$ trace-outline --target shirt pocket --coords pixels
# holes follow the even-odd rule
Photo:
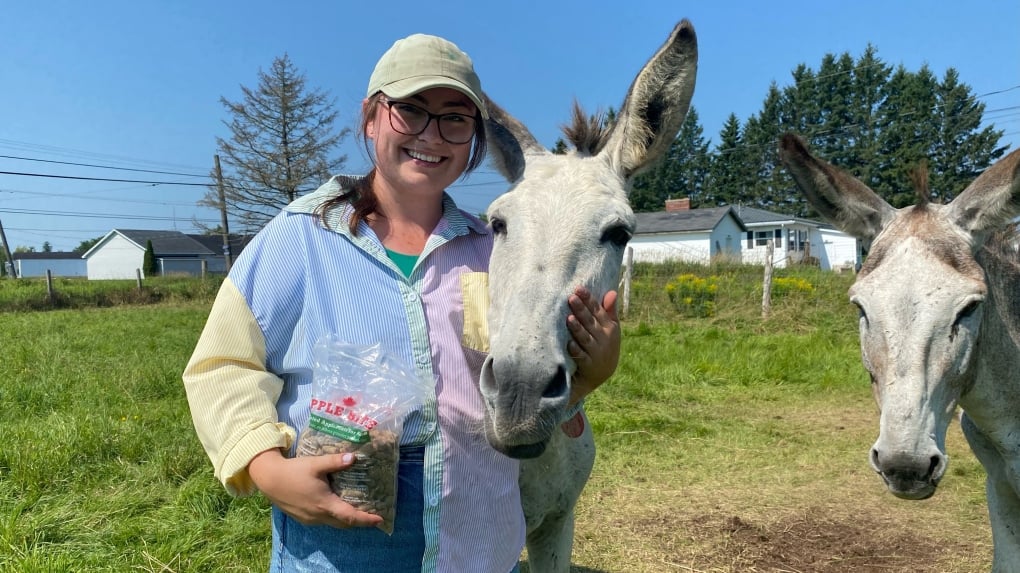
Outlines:
[[[485,353],[489,353],[489,340],[488,317],[489,304],[488,273],[482,272],[463,273],[460,278],[464,323],[461,344],[466,348]]]

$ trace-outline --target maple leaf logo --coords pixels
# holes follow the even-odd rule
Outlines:
[[[357,402],[353,397],[349,396],[343,398],[342,403],[344,406],[349,408],[354,406],[358,403]]]

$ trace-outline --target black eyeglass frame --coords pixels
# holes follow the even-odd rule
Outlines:
[[[476,124],[478,120],[475,116],[459,113],[452,113],[434,114],[419,105],[404,101],[395,101],[387,99],[380,99],[379,102],[387,107],[389,120],[391,127],[395,131],[404,135],[409,135],[413,136],[421,134],[427,129],[433,119],[437,119],[437,127],[441,138],[448,143],[456,145],[460,145],[468,143],[473,139],[476,134]],[[394,104],[405,105],[421,111],[428,118],[421,129],[412,133],[404,131],[396,126],[393,118],[394,114],[393,107]],[[451,116],[461,118],[466,120],[470,120],[471,126],[470,135],[465,141],[455,141],[448,138],[443,132],[442,125],[442,118]],[[403,123],[402,119],[398,122]]]

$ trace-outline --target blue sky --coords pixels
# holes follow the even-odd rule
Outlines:
[[[788,86],[791,72],[799,62],[817,69],[825,53],[860,55],[870,42],[885,63],[914,71],[926,62],[939,78],[952,66],[987,106],[985,118],[1007,133],[1001,143],[1020,147],[1020,2],[938,0],[827,2],[800,0],[784,2],[569,1],[445,2],[332,2],[317,0],[227,2],[153,1],[8,0],[4,3],[0,53],[0,172],[199,183],[212,166],[216,136],[226,136],[220,96],[239,101],[241,85],[255,87],[259,69],[268,69],[274,58],[287,53],[312,86],[333,95],[341,127],[352,125],[374,62],[396,39],[418,31],[445,36],[471,55],[489,95],[525,123],[543,145],[552,146],[575,98],[590,110],[619,106],[634,75],[683,16],[692,20],[699,36],[700,65],[694,102],[707,137],[714,142],[727,116],[733,112],[742,122],[758,111],[771,82]],[[0,174],[0,219],[12,248],[50,242],[55,250],[69,250],[116,227],[195,231],[192,218],[218,223],[218,212],[195,206],[205,187],[79,180]],[[449,190],[465,209],[480,213],[506,186],[488,165]],[[365,171],[368,159],[352,137],[345,144],[348,172]],[[168,174],[103,169],[68,163],[162,171]]]

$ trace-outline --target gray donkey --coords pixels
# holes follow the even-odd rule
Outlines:
[[[595,451],[591,428],[582,412],[563,430],[575,365],[565,349],[570,336],[566,326],[568,296],[578,284],[586,286],[599,300],[618,285],[625,246],[635,231],[635,217],[626,197],[632,178],[660,158],[674,140],[687,113],[694,90],[698,58],[696,36],[692,24],[684,19],[637,75],[620,110],[617,121],[608,131],[590,123],[576,107],[573,126],[565,130],[577,150],[565,155],[554,154],[542,147],[521,123],[490,101],[487,131],[493,162],[511,184],[510,190],[492,202],[487,215],[495,236],[489,271],[490,309],[488,315],[491,351],[483,366],[480,387],[486,406],[485,433],[492,447],[509,456],[522,459],[520,485],[528,527],[527,550],[532,573],[566,573],[570,567],[575,505],[593,467]]]

